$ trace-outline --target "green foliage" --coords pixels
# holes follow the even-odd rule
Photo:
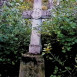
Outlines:
[[[18,7],[21,11],[26,10],[31,10],[33,7],[33,2],[30,0],[13,0],[9,2],[12,2],[12,6],[13,4],[17,5],[17,9]]]
[[[22,17],[22,15],[19,9],[18,10],[14,4],[12,5],[9,7],[8,7],[5,5],[3,6],[2,11],[3,11],[0,16],[0,63],[5,63],[3,64],[9,63],[13,65],[21,58],[21,54],[27,52],[28,50],[29,41],[30,35],[30,22],[28,20],[24,20]]]
[[[60,42],[60,44],[62,44],[63,45],[62,50],[62,52],[70,51],[72,47],[72,44],[73,46],[76,42],[77,44],[77,6],[73,5],[70,4],[68,8],[65,8],[68,6],[64,4],[66,3],[63,4],[62,2],[62,4],[56,7],[52,12],[52,19],[49,20],[43,23],[42,32],[43,35],[48,35],[52,37],[52,39],[53,37],[55,41],[56,40]]]
[[[53,74],[55,74],[50,76],[51,77],[61,77],[61,75],[57,75],[57,76],[55,75],[59,72],[58,69],[60,69],[56,66],[55,66]]]
[[[45,59],[50,60],[51,60],[53,67],[51,69],[52,72],[50,77],[74,77],[76,75],[77,69],[76,57],[77,53],[76,44],[77,46],[77,6],[75,1],[71,0],[72,1],[68,0],[69,1],[63,0],[65,1],[62,1],[61,0],[60,5],[54,7],[56,8],[52,10],[52,14],[51,17],[53,18],[46,20],[48,21],[43,22],[42,29],[42,44],[47,44],[47,46],[44,46],[44,49],[43,54],[45,58]],[[50,44],[50,45],[52,48],[52,50],[49,50],[47,54],[47,52],[46,47],[47,49],[49,42]],[[52,70],[53,68],[53,72]]]

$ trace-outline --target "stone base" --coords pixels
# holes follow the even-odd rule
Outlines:
[[[20,63],[20,68],[19,77],[45,77],[45,71],[44,64],[44,60],[41,55],[25,54],[23,54],[22,59]]]

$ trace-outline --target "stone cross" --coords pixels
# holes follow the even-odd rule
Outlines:
[[[23,18],[33,19],[32,20],[32,30],[30,43],[29,48],[29,53],[36,54],[40,54],[41,48],[42,48],[41,41],[41,34],[39,33],[40,27],[40,26],[42,23],[42,19],[46,19],[51,17],[51,10],[48,10],[53,8],[53,1],[51,0],[47,0],[49,1],[48,8],[50,9],[46,10],[42,10],[42,0],[34,0],[33,10],[25,11],[23,13]]]
[[[29,47],[29,53],[37,54],[40,53],[41,48],[42,48],[40,39],[41,35],[38,31],[40,30],[38,29],[37,28],[41,25],[42,21],[40,18],[42,14],[41,12],[42,8],[40,7],[42,7],[42,3],[41,0],[34,0],[34,4],[33,11],[32,15],[31,15],[33,19],[32,20],[32,30],[31,39]]]

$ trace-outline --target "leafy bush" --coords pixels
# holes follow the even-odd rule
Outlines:
[[[69,1],[62,1],[57,7],[56,6],[54,10],[52,10],[52,18],[47,20],[48,21],[43,22],[42,29],[42,44],[45,44],[43,54],[45,58],[46,61],[50,63],[47,63],[51,65],[46,66],[52,68],[49,70],[48,68],[48,71],[50,71],[51,75],[47,76],[47,77],[51,76],[50,77],[75,77],[77,75],[76,71],[77,73],[77,63],[75,59],[77,54],[77,47],[76,49],[77,41],[77,9],[76,2],[74,2],[67,0]],[[51,64],[50,62],[51,60]]]
[[[62,48],[62,52],[70,51],[73,44],[74,45],[76,42],[77,44],[77,6],[73,5],[69,5],[69,6],[70,7],[66,8],[68,6],[62,3],[62,5],[57,6],[52,12],[52,18],[49,20],[43,23],[42,32],[43,35],[47,35],[51,37],[55,40],[59,42],[61,42],[59,43],[63,45]]]
[[[2,12],[0,16],[0,63],[5,63],[3,64],[9,63],[14,65],[20,58],[22,53],[24,53],[28,51],[29,40],[30,36],[30,22],[28,20],[24,20],[22,17],[22,15],[20,11],[18,11],[20,10],[15,7],[17,6],[12,5],[9,7],[8,8],[5,4],[2,9]]]

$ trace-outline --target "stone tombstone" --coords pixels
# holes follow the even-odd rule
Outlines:
[[[22,59],[20,63],[20,66],[19,77],[45,77],[45,71],[44,60],[42,56],[40,54],[42,46],[41,43],[41,35],[39,31],[41,30],[40,27],[42,23],[42,19],[46,19],[51,18],[51,10],[49,10],[53,8],[53,1],[51,0],[47,0],[49,1],[48,8],[50,9],[46,10],[42,10],[42,0],[34,0],[34,3],[33,10],[24,11],[22,15],[24,19],[25,18],[28,19],[32,19],[32,30],[30,43],[29,48],[29,53],[24,54],[22,55]]]
[[[29,53],[36,54],[40,54],[41,48],[42,48],[41,41],[41,34],[39,33],[40,27],[42,23],[42,19],[47,19],[51,17],[51,10],[53,7],[53,0],[47,0],[49,1],[48,8],[50,9],[46,10],[42,10],[42,0],[34,0],[34,3],[33,10],[24,11],[23,14],[23,18],[33,19],[32,20],[32,30],[30,43],[29,48]]]
[[[39,30],[39,27],[42,23],[42,19],[40,19],[42,14],[41,9],[42,11],[42,1],[40,0],[34,0],[33,12],[31,16],[32,16],[32,31],[30,44],[29,49],[29,53],[36,54],[40,54],[41,48],[42,47],[41,44],[40,37],[41,39],[41,34],[39,32],[40,28]]]

